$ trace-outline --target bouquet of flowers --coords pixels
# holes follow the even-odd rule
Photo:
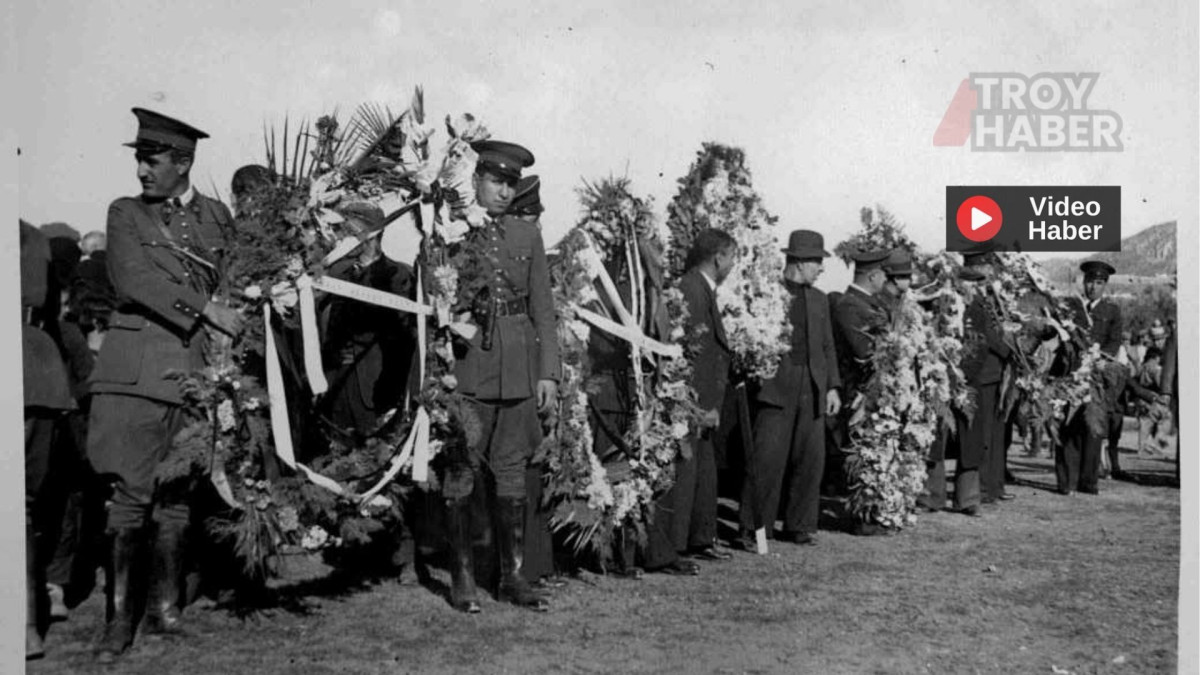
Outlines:
[[[547,466],[546,500],[555,506],[551,525],[564,530],[577,550],[591,548],[604,563],[610,558],[612,536],[618,528],[632,526],[643,537],[647,510],[655,496],[671,486],[674,464],[696,415],[695,394],[690,387],[691,363],[682,355],[652,354],[588,321],[588,311],[618,319],[624,311],[633,324],[663,343],[681,341],[687,306],[680,291],[663,287],[661,249],[648,201],[632,195],[627,179],[607,179],[580,189],[584,215],[559,244],[551,272],[555,303],[560,312],[557,332],[562,362],[558,417],[537,455]],[[631,384],[626,373],[633,377],[628,414],[605,415],[593,399],[604,385],[622,388]],[[606,434],[614,451],[601,458],[596,454],[596,438]],[[595,279],[597,258],[612,282],[611,288]]]
[[[208,523],[217,534],[231,536],[247,572],[258,579],[270,573],[280,546],[297,545],[312,549],[366,541],[400,517],[400,503],[409,486],[394,479],[413,468],[416,456],[432,457],[448,444],[466,443],[471,429],[453,395],[453,352],[446,347],[451,330],[470,330],[469,317],[451,317],[459,293],[456,272],[471,246],[461,245],[469,228],[483,225],[486,215],[475,202],[468,182],[476,160],[469,143],[486,138],[488,132],[469,115],[445,123],[449,138],[440,154],[429,149],[434,130],[425,126],[423,91],[418,87],[410,105],[399,117],[378,106],[362,106],[344,132],[335,116],[320,117],[313,128],[303,125],[289,146],[287,122],[281,151],[277,151],[273,129],[265,138],[268,164],[256,189],[238,197],[238,214],[219,295],[243,314],[247,328],[237,341],[219,338],[204,372],[177,374],[194,421],[183,429],[173,457],[159,470],[163,481],[207,474],[230,509]],[[361,246],[364,236],[337,211],[345,203],[363,200],[378,204],[390,220],[410,216],[423,233],[422,258],[428,284],[416,300],[432,309],[416,318],[421,334],[430,333],[422,384],[413,406],[384,413],[375,429],[360,429],[350,438],[330,433],[302,434],[305,445],[318,448],[307,464],[296,462],[291,450],[291,430],[284,406],[307,411],[312,399],[311,382],[279,385],[277,333],[290,329],[302,334],[307,280],[322,278],[331,262]],[[427,419],[429,428],[427,447],[415,429]],[[320,350],[306,339],[305,352]]]
[[[781,357],[789,349],[791,329],[787,311],[789,300],[787,290],[780,281],[785,261],[775,232],[776,218],[768,213],[753,188],[742,150],[714,143],[705,143],[686,176],[679,180],[680,189],[670,205],[667,226],[669,241],[668,260],[675,277],[683,274],[686,255],[697,233],[710,227],[729,232],[738,245],[738,262],[728,278],[718,289],[717,298],[729,345],[733,353],[733,368],[740,377],[763,382],[774,376]]]

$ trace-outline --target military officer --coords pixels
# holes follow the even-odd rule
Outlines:
[[[825,459],[825,415],[836,415],[840,407],[837,359],[826,295],[812,286],[823,270],[823,259],[829,256],[820,233],[798,229],[790,234],[788,247],[782,251],[787,258],[783,281],[793,296],[789,311],[792,328],[791,351],[782,358],[777,374],[755,393],[759,410],[754,424],[755,446],[747,461],[740,510],[741,548],[754,551],[753,531],[763,526],[771,536],[787,474],[783,537],[797,544],[814,544],[819,514],[820,487]]]
[[[1085,330],[1086,340],[1085,349],[1097,343],[1102,353],[1115,358],[1121,343],[1122,319],[1119,307],[1104,296],[1109,277],[1117,270],[1105,261],[1092,260],[1082,263],[1084,298],[1074,297],[1068,298],[1068,310],[1074,323]],[[1081,412],[1069,422],[1061,444],[1056,447],[1056,474],[1058,490],[1066,495],[1076,490],[1089,494],[1097,494],[1101,450],[1105,434],[1094,432],[1087,423],[1086,415]],[[1104,404],[1111,410],[1118,392],[1107,390]],[[1077,367],[1081,356],[1077,355],[1072,360],[1072,368]]]
[[[963,279],[975,285],[975,292],[965,311],[965,345],[962,366],[964,377],[977,394],[975,412],[969,423],[964,420],[959,424],[959,439],[960,455],[956,471],[954,505],[957,510],[969,516],[979,516],[979,504],[1010,498],[1004,489],[1004,425],[999,403],[999,392],[1005,361],[1011,357],[1011,351],[999,322],[989,304],[985,283],[991,278],[994,255],[989,243],[964,253]]]
[[[186,487],[158,484],[155,468],[170,453],[174,436],[185,422],[179,382],[167,376],[169,371],[191,372],[204,368],[210,328],[234,336],[242,324],[236,311],[211,299],[218,284],[231,216],[224,204],[198,193],[189,181],[196,143],[208,135],[185,123],[145,109],[133,109],[140,125],[136,140],[125,145],[134,148],[142,194],[113,201],[107,219],[108,269],[119,301],[91,378],[92,401],[87,452],[97,473],[112,482],[113,491],[108,512],[108,530],[112,537],[111,612],[96,650],[99,660],[109,663],[125,650],[133,640],[135,595],[144,584],[133,583],[133,569],[152,570],[143,630],[174,632],[179,629],[181,547],[189,517]],[[146,569],[141,562],[148,546],[152,565]]]
[[[456,366],[457,390],[469,399],[469,406],[480,422],[483,438],[463,456],[447,459],[443,488],[453,549],[451,603],[458,609],[472,613],[479,612],[472,572],[470,493],[477,487],[494,491],[494,509],[491,516],[500,556],[499,599],[542,611],[548,608],[547,602],[522,576],[527,465],[542,436],[538,413],[548,411],[557,398],[559,367],[555,319],[544,242],[536,224],[507,214],[523,169],[535,163],[533,154],[518,144],[487,140],[471,145],[478,156],[473,182],[477,201],[491,217],[485,226],[471,233],[482,252],[473,263],[481,285],[470,304],[480,330],[471,338]],[[483,480],[485,466],[492,480]]]

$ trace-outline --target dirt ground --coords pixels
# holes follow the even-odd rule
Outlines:
[[[1010,466],[1018,480],[1014,500],[987,507],[981,519],[946,513],[922,515],[917,525],[893,537],[857,537],[837,531],[822,531],[814,548],[773,542],[768,556],[737,552],[732,561],[705,564],[699,577],[648,575],[641,582],[586,574],[554,593],[552,611],[540,615],[486,599],[482,615],[468,616],[454,612],[443,598],[446,576],[437,571],[431,587],[383,582],[349,582],[325,576],[327,569],[308,557],[291,560],[283,595],[295,601],[242,620],[223,609],[193,606],[184,613],[193,634],[188,639],[143,638],[115,668],[93,666],[91,652],[103,606],[97,593],[49,631],[46,660],[29,663],[29,673],[505,673],[567,672],[572,673],[1151,673],[1175,671],[1180,515],[1173,459],[1136,455],[1136,432],[1128,424],[1121,461],[1136,482],[1103,480],[1099,496],[1054,494],[1052,460],[1025,456],[1017,443],[1010,453]],[[732,517],[731,504],[723,504],[722,517]]]

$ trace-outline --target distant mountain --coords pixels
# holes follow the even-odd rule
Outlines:
[[[1097,255],[1115,266],[1120,278],[1114,278],[1114,283],[1125,277],[1153,277],[1164,274],[1171,275],[1176,274],[1176,258],[1177,242],[1176,237],[1177,221],[1170,221],[1151,226],[1123,239],[1120,252]],[[1057,285],[1062,286],[1071,284],[1078,274],[1078,266],[1085,258],[1068,259],[1056,258],[1041,261],[1048,280]]]

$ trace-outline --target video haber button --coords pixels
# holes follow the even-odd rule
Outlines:
[[[946,250],[960,252],[971,248],[979,241],[990,240],[996,251],[1046,252],[1114,252],[1120,250],[1121,230],[1121,190],[1119,186],[946,186]],[[1008,227],[998,226],[1001,214]]]

